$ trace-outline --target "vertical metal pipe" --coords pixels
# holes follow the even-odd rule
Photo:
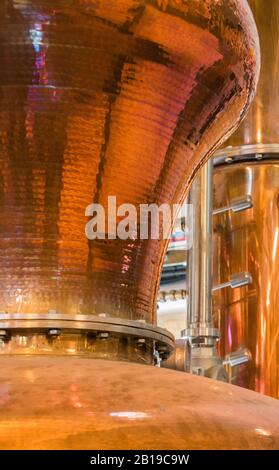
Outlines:
[[[212,276],[212,169],[213,163],[210,159],[200,171],[193,183],[189,197],[189,203],[193,205],[193,247],[187,252],[188,264],[188,293],[189,305],[187,323],[187,329],[203,327],[202,328],[212,327],[211,306]]]
[[[200,263],[199,256],[199,240],[196,234],[199,234],[200,223],[199,213],[200,215],[200,174],[193,182],[189,195],[189,202],[193,207],[193,244],[191,249],[186,252],[188,271],[187,285],[188,295],[188,307],[187,312],[188,314],[186,328],[189,329],[192,325],[197,323],[199,315],[200,283],[199,279],[200,271],[199,267]]]
[[[200,294],[199,317],[199,322],[203,323],[207,326],[212,326],[211,304],[212,298],[211,294],[212,290],[212,205],[213,191],[212,187],[213,161],[211,158],[203,168],[202,167],[200,178],[201,182],[200,207],[200,212],[199,216],[200,220],[200,233],[201,233],[199,249],[200,253]],[[198,237],[196,237],[198,241],[199,242]]]
[[[216,351],[216,340],[219,336],[218,330],[214,327],[212,319],[211,303],[212,299],[212,225],[213,173],[213,163],[210,159],[200,171],[193,184],[189,196],[189,203],[193,205],[193,244],[191,249],[187,252],[188,262],[188,307],[187,322],[185,334],[190,351],[188,371],[192,373],[226,381],[227,375],[221,360]]]

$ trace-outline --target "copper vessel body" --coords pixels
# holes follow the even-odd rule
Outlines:
[[[8,357],[1,360],[1,384],[0,449],[118,449],[279,449],[279,405],[277,401],[238,387],[183,373],[134,364],[76,358],[52,357]]]
[[[215,292],[213,297],[215,318],[221,329],[221,352],[223,356],[242,347],[246,347],[251,351],[252,359],[249,363],[234,368],[232,380],[235,384],[250,388],[259,392],[279,398],[279,270],[278,266],[279,252],[279,213],[278,209],[279,193],[279,160],[261,162],[242,163],[216,167],[214,173],[215,207],[224,207],[230,204],[233,199],[242,198],[246,195],[251,195],[253,207],[237,213],[230,212],[214,216],[214,252],[213,261],[214,285],[227,281],[231,275],[245,271],[251,273],[252,283],[247,286],[234,289],[228,288]]]
[[[256,96],[245,119],[237,131],[226,143],[224,148],[217,152],[217,157],[230,157],[233,166],[224,165],[214,169],[215,207],[229,204],[236,197],[242,198],[250,194],[252,198],[253,208],[237,213],[230,213],[214,217],[215,242],[214,273],[216,283],[227,280],[230,275],[247,270],[252,274],[252,285],[234,290],[227,288],[214,295],[215,299],[215,311],[221,323],[221,351],[225,354],[242,346],[247,346],[253,355],[250,364],[237,367],[233,373],[233,382],[263,393],[279,398],[279,336],[278,291],[279,283],[278,260],[278,232],[279,228],[278,209],[279,163],[279,131],[278,127],[279,107],[279,2],[275,0],[249,0],[259,33],[262,65]],[[264,157],[262,161],[256,159]]]
[[[246,145],[259,145],[259,150],[261,145],[265,144],[279,144],[279,130],[277,125],[279,118],[279,95],[278,91],[279,87],[279,4],[277,0],[249,0],[249,4],[252,10],[255,19],[259,34],[261,51],[261,72],[256,95],[254,100],[245,119],[238,129],[226,143],[225,145],[235,147]]]
[[[166,240],[88,240],[84,234],[86,206],[94,201],[106,207],[109,194],[117,197],[117,203],[176,203],[181,202],[197,168],[234,129],[244,115],[253,96],[259,69],[258,39],[251,13],[245,0],[198,0],[193,1],[113,0],[108,3],[98,0],[52,0],[9,0],[0,3],[0,136],[0,311],[8,313],[46,313],[50,311],[71,314],[98,314],[104,312],[111,316],[146,320],[154,324],[159,275],[166,247]]]

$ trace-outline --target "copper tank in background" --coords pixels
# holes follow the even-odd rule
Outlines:
[[[252,98],[258,74],[259,62],[257,35],[249,8],[245,0],[157,0],[110,0],[6,0],[0,5],[0,133],[1,137],[0,250],[0,307],[3,312],[0,323],[1,367],[1,393],[0,448],[52,448],[53,449],[93,448],[279,448],[278,402],[238,388],[143,365],[99,360],[94,358],[123,359],[125,348],[129,348],[131,361],[141,361],[147,354],[152,363],[158,343],[171,344],[171,337],[155,328],[156,293],[166,241],[144,240],[99,240],[89,243],[84,234],[84,208],[93,201],[106,205],[108,195],[117,196],[118,203],[181,202],[197,168],[233,130],[243,116]]]
[[[263,145],[262,151],[266,152],[266,145],[271,146],[278,146],[279,142],[279,130],[278,126],[279,114],[279,44],[278,40],[279,34],[279,5],[277,0],[249,0],[248,2],[252,10],[258,30],[260,39],[261,55],[261,72],[256,95],[254,100],[245,119],[238,129],[225,144],[226,150],[228,155],[229,147],[233,147],[233,152],[235,152],[235,147],[241,146],[240,153],[247,152],[252,149],[247,145],[258,145],[257,149],[258,153]],[[273,150],[278,152],[278,148]]]
[[[238,130],[229,140],[226,147],[217,153],[215,160],[214,181],[214,208],[229,207],[249,199],[250,203],[240,211],[229,210],[213,217],[214,241],[213,271],[215,285],[228,281],[233,276],[245,271],[251,275],[251,283],[247,286],[233,289],[229,287],[216,291],[214,295],[214,308],[216,319],[221,329],[221,352],[223,356],[244,347],[249,349],[251,356],[250,362],[233,368],[231,374],[232,382],[268,395],[279,398],[279,247],[279,116],[279,2],[275,0],[250,0],[249,3],[255,16],[260,38],[262,61],[262,68],[256,96],[247,116]]]

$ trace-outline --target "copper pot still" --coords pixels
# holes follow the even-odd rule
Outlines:
[[[214,241],[213,271],[215,286],[226,281],[236,274],[248,272],[252,280],[247,286],[234,289],[228,288],[216,291],[213,298],[216,321],[221,328],[221,354],[225,356],[242,348],[248,348],[250,355],[250,362],[231,369],[231,382],[274,397],[279,399],[279,288],[278,252],[279,210],[279,131],[278,127],[279,109],[279,2],[275,0],[249,0],[259,32],[262,62],[260,78],[255,99],[246,118],[237,131],[217,154],[215,159],[214,182],[214,208],[230,207],[237,201],[251,200],[240,212],[231,210],[213,217]]]
[[[14,0],[1,2],[0,12],[1,30],[1,138],[0,249],[0,310],[7,313],[42,314],[54,311],[68,315],[105,313],[111,316],[155,322],[155,304],[161,264],[167,241],[150,240],[98,240],[90,242],[84,235],[85,209],[91,202],[101,203],[106,209],[108,196],[116,196],[118,205],[127,202],[136,206],[143,203],[180,203],[197,168],[239,123],[249,106],[258,76],[258,45],[252,17],[244,1],[205,1],[141,1],[129,0],[97,1]]]
[[[155,308],[160,269],[166,247],[164,240],[98,240],[89,242],[84,235],[85,207],[93,201],[106,205],[108,195],[115,195],[119,203],[178,203],[183,199],[196,170],[229,135],[245,115],[254,93],[259,69],[258,38],[251,13],[245,0],[146,1],[138,0],[6,0],[0,5],[0,67],[0,129],[1,137],[0,248],[1,370],[1,399],[0,448],[99,448],[155,448],[225,447],[242,448],[277,448],[279,436],[278,402],[226,385],[217,390],[214,382],[119,360],[153,363],[154,357],[168,353],[172,346],[172,336],[156,327]],[[203,423],[202,429],[193,430],[197,421]],[[154,426],[161,430],[154,440]],[[99,362],[96,358],[118,360]],[[175,397],[170,393],[178,384]],[[188,393],[192,400],[185,407]],[[236,425],[235,416],[242,416]]]

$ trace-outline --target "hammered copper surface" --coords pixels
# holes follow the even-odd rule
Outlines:
[[[159,276],[166,245],[166,241],[146,240],[100,240],[89,242],[85,236],[85,209],[93,200],[106,206],[108,194],[116,196],[118,205],[124,202],[135,204],[181,201],[197,167],[235,127],[243,116],[253,96],[259,68],[258,38],[251,13],[245,0],[144,0],[15,0],[5,0],[0,5],[0,312],[45,313],[52,310],[70,314],[105,312],[110,315],[141,319],[153,322]]]
[[[127,363],[119,363],[77,358],[8,357],[0,360],[1,369],[0,388],[0,449],[7,449],[203,449],[279,449],[279,403],[275,400],[238,387],[178,372]]]
[[[221,351],[224,355],[243,347],[248,347],[252,355],[252,362],[233,369],[234,383],[279,398],[279,250],[279,162],[271,162],[234,164],[230,166],[221,166],[215,169],[214,176],[215,207],[224,207],[233,200],[248,195],[252,197],[253,208],[237,213],[230,212],[214,217],[214,283],[226,282],[232,274],[248,271],[252,277],[252,283],[248,286],[235,289],[226,288],[214,294],[214,310],[219,319],[221,330]]]
[[[279,18],[279,0],[249,0],[249,4],[254,15],[260,38],[261,56],[261,72],[256,95],[246,118],[237,131],[229,140],[225,145],[240,146],[248,144],[279,144],[279,129],[278,125],[279,117]]]

